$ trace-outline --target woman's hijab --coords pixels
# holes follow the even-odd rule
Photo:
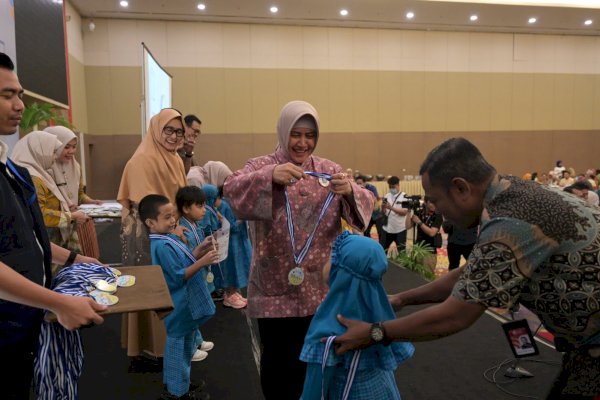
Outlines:
[[[315,147],[318,140],[319,130],[319,118],[316,109],[310,104],[304,101],[296,100],[288,103],[282,108],[277,125],[278,142],[277,153],[278,157],[283,159],[279,161],[287,162],[291,161],[288,151],[288,145],[290,137],[290,133],[292,129],[300,119],[308,117],[313,119],[317,134],[315,142]],[[307,160],[309,163],[310,157]]]
[[[59,189],[49,171],[54,163],[55,159],[55,154],[62,144],[56,136],[47,132],[39,131],[33,131],[25,136],[16,143],[12,153],[11,160],[20,165],[28,169],[30,175],[35,176],[41,179],[46,187],[57,197],[60,202],[62,211],[69,211],[69,204],[67,200]]]
[[[56,152],[57,160],[48,171],[69,205],[78,205],[79,199],[79,190],[81,175],[81,169],[79,163],[74,159],[68,162],[62,162],[58,160],[67,144],[77,137],[73,131],[63,126],[52,126],[44,129],[44,131],[55,135],[62,144]]]
[[[118,193],[117,200],[124,206],[122,218],[128,215],[131,202],[139,203],[142,198],[149,194],[160,194],[166,196],[174,204],[176,191],[181,187],[186,186],[186,177],[183,163],[176,151],[168,151],[161,143],[161,136],[164,128],[170,120],[177,119],[184,123],[180,113],[174,109],[164,109],[152,117],[147,133],[131,158],[125,166]]]
[[[233,173],[226,164],[220,161],[209,161],[203,166],[192,166],[187,175],[188,184],[195,186],[201,187],[205,184],[211,184],[218,187],[223,186],[225,179]]]

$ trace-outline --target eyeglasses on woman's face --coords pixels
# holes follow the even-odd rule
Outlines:
[[[176,137],[180,138],[184,137],[185,131],[184,129],[171,127],[172,126],[165,126],[163,129],[163,133],[168,136],[171,136],[174,132],[176,136]]]

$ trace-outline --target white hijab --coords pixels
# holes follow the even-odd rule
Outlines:
[[[52,126],[44,129],[44,131],[55,135],[62,144],[56,152],[57,160],[48,171],[65,199],[69,205],[78,205],[79,201],[79,194],[81,174],[81,168],[78,162],[74,159],[68,162],[62,162],[58,159],[61,155],[66,145],[71,141],[78,138],[71,130],[63,126]]]

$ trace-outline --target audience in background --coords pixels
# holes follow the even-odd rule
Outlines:
[[[196,116],[192,114],[184,116],[184,125],[185,133],[182,147],[178,149],[178,153],[182,160],[184,165],[185,173],[189,172],[191,167],[196,166],[197,164],[194,158],[194,150],[196,142],[201,133],[201,120]]]
[[[575,181],[575,180],[572,176],[571,178],[571,174],[568,170],[564,170],[562,173],[562,177],[559,181],[558,185],[563,188],[571,185],[576,182]]]
[[[383,234],[379,240],[381,244],[386,252],[391,244],[395,243],[399,252],[406,247],[407,233],[406,229],[405,216],[408,214],[409,210],[401,206],[405,199],[405,193],[399,190],[399,185],[400,179],[396,176],[391,176],[387,181],[389,187],[389,191],[383,198],[381,207],[383,216],[382,228]]]

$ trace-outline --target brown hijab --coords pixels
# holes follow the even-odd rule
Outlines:
[[[124,207],[122,217],[123,219],[129,214],[130,202],[139,203],[142,198],[149,194],[160,194],[166,196],[174,204],[177,190],[181,187],[186,186],[186,177],[183,163],[176,151],[170,152],[161,145],[161,137],[163,129],[170,120],[177,119],[183,123],[181,115],[176,109],[164,109],[152,117],[147,133],[131,158],[126,164],[121,181],[117,199]]]

